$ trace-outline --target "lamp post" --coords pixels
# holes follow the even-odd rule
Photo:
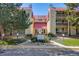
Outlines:
[[[79,21],[78,24],[79,26]]]
[[[68,34],[66,35],[70,36],[71,30],[70,32],[71,28],[71,24],[69,20],[68,21],[68,27],[67,25],[68,29]]]
[[[2,41],[4,38],[5,34],[2,34]]]
[[[17,33],[17,38],[18,40],[19,33]]]
[[[63,38],[64,41],[64,38],[65,34],[62,34]]]

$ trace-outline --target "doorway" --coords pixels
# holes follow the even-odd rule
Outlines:
[[[35,29],[35,34],[46,34],[46,32],[47,34],[46,29]]]

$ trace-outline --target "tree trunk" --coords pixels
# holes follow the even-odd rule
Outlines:
[[[68,19],[68,37],[70,33],[70,24]]]
[[[5,33],[4,35],[4,30],[2,26],[2,25],[0,25],[0,30],[1,38],[3,41],[4,38]]]

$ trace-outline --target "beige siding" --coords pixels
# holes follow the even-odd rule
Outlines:
[[[56,12],[52,10],[49,10],[49,20],[47,26],[48,26],[47,29],[48,27],[48,32],[50,32],[54,34],[56,34]]]

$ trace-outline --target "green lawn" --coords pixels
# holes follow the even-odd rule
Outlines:
[[[58,42],[65,45],[70,46],[79,46],[79,39],[66,39],[62,40],[58,40],[57,42]]]

